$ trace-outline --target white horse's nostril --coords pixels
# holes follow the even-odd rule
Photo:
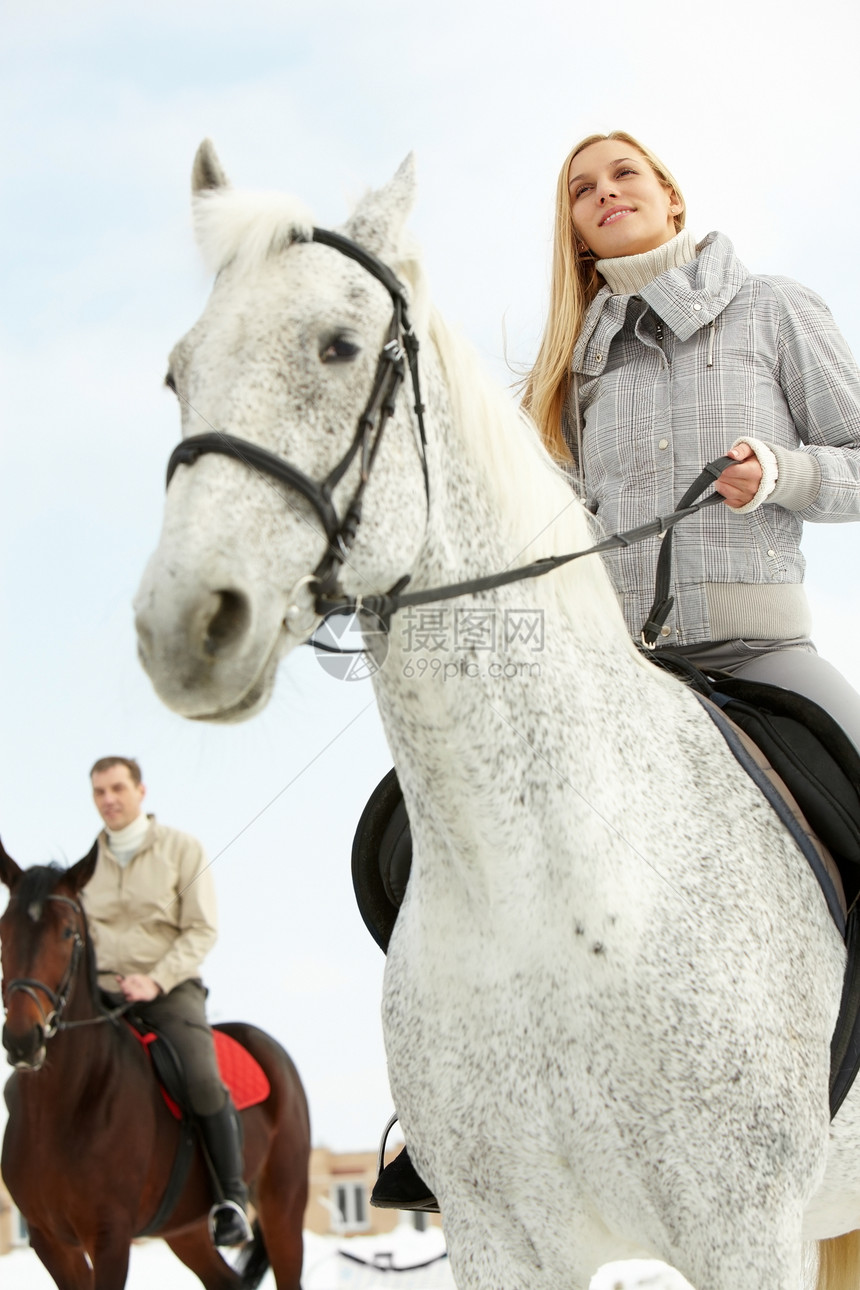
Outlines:
[[[217,603],[217,608],[206,626],[203,645],[205,652],[210,657],[223,654],[245,637],[250,623],[250,606],[247,598],[243,593],[227,590],[213,593]]]

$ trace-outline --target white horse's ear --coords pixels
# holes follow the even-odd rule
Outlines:
[[[230,187],[229,181],[222,167],[211,141],[207,137],[200,145],[195,156],[192,172],[192,193],[195,195],[204,191]]]
[[[414,202],[417,188],[414,154],[410,152],[404,160],[391,180],[382,188],[369,192],[361,199],[347,222],[346,231],[354,240],[372,252],[383,257],[396,253],[399,246],[401,233]]]

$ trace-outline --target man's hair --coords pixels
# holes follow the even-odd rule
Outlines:
[[[89,773],[91,779],[93,774],[109,770],[115,766],[123,766],[127,768],[134,784],[139,786],[142,782],[142,774],[140,766],[136,760],[120,756],[109,756],[98,759],[93,765]]]

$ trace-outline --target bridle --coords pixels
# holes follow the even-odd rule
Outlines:
[[[707,464],[671,514],[607,538],[584,550],[539,559],[530,564],[477,578],[414,592],[404,591],[412,575],[406,574],[382,595],[351,597],[340,586],[340,572],[354,541],[361,518],[363,495],[387,422],[393,415],[396,397],[405,375],[404,359],[408,362],[414,397],[427,506],[430,500],[424,406],[421,400],[418,361],[419,343],[409,320],[407,290],[387,264],[349,238],[329,230],[313,228],[311,241],[332,247],[359,264],[385,286],[394,302],[386,340],[381,350],[370,396],[345,455],[320,484],[288,461],[251,442],[217,430],[189,437],[175,446],[167,466],[167,487],[179,465],[193,465],[204,453],[215,453],[231,457],[295,489],[315,507],[329,543],[325,554],[311,575],[304,576],[292,591],[285,617],[289,623],[302,613],[293,600],[301,586],[309,585],[314,595],[314,610],[319,619],[330,613],[372,612],[388,631],[392,615],[399,610],[493,589],[521,580],[544,575],[573,560],[629,546],[652,536],[664,537],[658,564],[657,595],[642,633],[642,644],[652,650],[673,601],[668,594],[672,528],[681,519],[723,499],[717,492],[694,505],[695,499],[733,462],[726,456]],[[331,493],[360,451],[360,481],[341,519]]]
[[[71,997],[73,984],[84,948],[85,942],[79,928],[74,928],[72,950],[68,965],[56,990],[36,978],[22,977],[3,982],[2,991],[4,1007],[8,1010],[8,999],[14,993],[23,993],[32,999],[39,1010],[45,1041],[61,1031],[111,1021],[126,1011],[128,1004],[85,1020],[63,1021],[62,1017]],[[50,894],[42,899],[67,905],[85,923],[84,911],[79,903],[68,897],[57,894]],[[50,1011],[46,1012],[37,991],[41,992],[50,1002]]]
[[[193,465],[202,454],[215,453],[231,457],[292,487],[311,503],[320,519],[328,542],[327,550],[311,576],[301,580],[311,584],[316,594],[316,612],[321,615],[335,604],[347,608],[352,603],[339,586],[340,571],[354,542],[362,512],[363,496],[388,420],[393,416],[397,396],[408,363],[414,397],[426,498],[429,507],[429,480],[426,456],[426,436],[418,366],[419,343],[409,319],[407,291],[391,269],[366,249],[336,232],[313,228],[311,241],[332,247],[358,263],[387,289],[394,304],[386,338],[379,355],[371,392],[351,442],[343,457],[320,483],[288,461],[247,440],[218,431],[192,436],[179,443],[172,453],[166,470],[168,487],[178,465]],[[342,517],[338,515],[332,493],[358,454],[360,462],[359,483]]]
[[[45,1039],[51,1038],[62,1026],[61,1019],[70,998],[72,985],[85,944],[79,930],[75,928],[71,957],[62,979],[56,990],[36,978],[15,978],[3,984],[3,1001],[7,1008],[9,996],[17,992],[26,994],[34,1001],[40,1012]],[[44,900],[65,904],[82,918],[83,914],[81,906],[71,898],[51,893]],[[50,1001],[51,1011],[46,1012],[36,991],[41,992]]]

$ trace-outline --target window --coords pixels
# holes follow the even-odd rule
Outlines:
[[[362,1182],[337,1183],[333,1188],[333,1203],[343,1231],[354,1231],[365,1230],[369,1227],[367,1193],[366,1185]]]
[[[29,1231],[25,1218],[17,1209],[17,1207],[13,1207],[13,1221],[11,1239],[13,1246],[29,1246]]]

